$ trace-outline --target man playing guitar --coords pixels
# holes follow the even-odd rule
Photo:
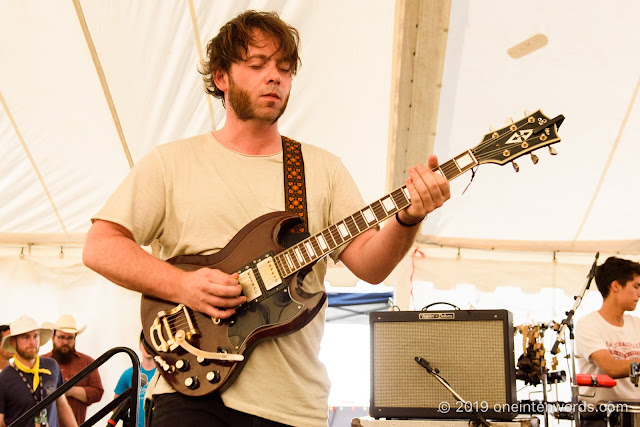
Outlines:
[[[286,108],[293,78],[299,67],[298,32],[273,13],[246,11],[226,24],[207,46],[207,59],[202,68],[207,92],[222,100],[226,108],[225,124],[213,132],[159,146],[139,161],[125,180],[95,216],[84,247],[83,259],[86,265],[120,286],[168,301],[179,303],[219,321],[228,320],[247,299],[238,282],[238,275],[206,267],[187,272],[152,256],[140,247],[158,239],[163,260],[185,254],[211,254],[222,251],[244,225],[265,213],[284,210],[283,167],[283,140],[278,130],[278,120]],[[223,391],[196,397],[176,393],[161,377],[155,387],[151,426],[200,425],[304,425],[323,426],[327,424],[329,383],[326,370],[318,358],[326,304],[306,326],[288,335],[263,341],[253,351],[237,379]],[[370,283],[378,283],[385,279],[411,247],[425,216],[442,205],[451,196],[447,179],[431,170],[438,166],[437,157],[431,156],[426,165],[411,167],[405,184],[412,203],[388,220],[381,229],[370,228],[330,255],[341,261],[359,278]],[[316,233],[361,208],[364,204],[350,175],[337,157],[310,144],[303,144],[309,233]],[[306,293],[322,291],[327,261],[324,257],[315,264],[302,285]]]

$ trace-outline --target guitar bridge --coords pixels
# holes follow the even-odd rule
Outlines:
[[[181,340],[191,341],[196,336],[200,335],[194,324],[190,310],[184,304],[180,304],[170,310],[158,312],[157,316],[150,329],[151,343],[157,351],[166,352],[175,350],[180,344]]]

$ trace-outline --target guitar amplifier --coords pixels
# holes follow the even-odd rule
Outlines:
[[[440,311],[370,312],[371,344],[371,386],[370,415],[375,418],[400,418],[471,419],[474,411],[487,419],[512,420],[517,414],[517,403],[515,383],[515,365],[513,345],[514,332],[512,314],[506,310],[448,310]],[[415,361],[416,356],[425,359],[466,403],[460,403],[441,382]]]

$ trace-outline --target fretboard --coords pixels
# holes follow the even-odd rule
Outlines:
[[[281,252],[274,257],[276,263],[283,277],[287,277],[330,253],[339,247],[349,242],[359,235],[376,226],[393,215],[411,204],[410,196],[406,186],[402,186],[384,197],[376,201],[357,212],[314,235]],[[477,161],[472,152],[469,150],[456,157],[442,164],[432,171],[439,173],[450,181],[477,165]]]

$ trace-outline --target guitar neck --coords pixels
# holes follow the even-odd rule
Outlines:
[[[274,257],[276,263],[283,277],[287,277],[292,274],[313,263],[368,230],[377,226],[382,222],[411,204],[410,195],[405,185],[369,205],[359,211],[316,234],[281,252]],[[477,160],[470,149],[433,169],[433,171],[439,173],[450,181],[472,168],[478,165]]]

